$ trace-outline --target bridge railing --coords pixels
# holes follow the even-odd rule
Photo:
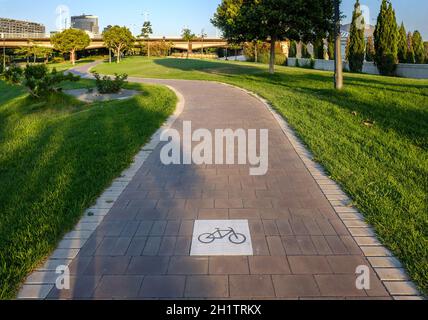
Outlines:
[[[45,33],[4,33],[0,32],[0,39],[4,37],[6,39],[32,39],[39,38],[41,39],[50,37],[50,35]]]

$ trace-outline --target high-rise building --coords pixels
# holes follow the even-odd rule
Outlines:
[[[88,15],[82,14],[84,15],[76,16],[72,16],[71,19],[71,27],[77,29],[79,29],[85,31],[90,34],[94,35],[98,35],[99,33],[98,17],[93,15]]]
[[[38,23],[26,21],[17,20],[5,18],[0,18],[0,33],[5,33],[6,37],[23,38],[40,38],[45,36],[46,29],[44,25]]]

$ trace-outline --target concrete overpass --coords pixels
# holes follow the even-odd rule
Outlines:
[[[172,48],[183,50],[198,50],[202,48],[214,48],[227,47],[228,44],[226,40],[222,39],[211,38],[203,39],[205,40],[198,39],[191,41],[189,46],[188,42],[182,39],[174,38],[155,38],[147,40],[145,39],[140,39],[134,43],[136,47],[140,46],[148,41],[152,43],[157,42],[165,41],[167,43],[171,43]],[[5,39],[0,39],[0,47],[3,47],[3,45],[7,48],[16,48],[29,46],[36,45],[43,47],[47,47],[52,48],[49,38],[7,38]],[[103,40],[99,38],[97,39],[92,39],[90,45],[85,49],[95,49],[106,48]]]

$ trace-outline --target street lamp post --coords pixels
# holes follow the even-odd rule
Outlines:
[[[343,88],[343,71],[341,51],[341,42],[340,19],[340,0],[334,0],[334,6],[335,34],[335,75],[334,79],[335,85],[335,89],[339,90]]]

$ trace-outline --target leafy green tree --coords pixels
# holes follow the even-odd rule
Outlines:
[[[364,34],[365,28],[365,22],[363,17],[359,0],[357,0],[355,4],[353,14],[352,21],[350,29],[350,40],[348,58],[350,70],[352,72],[362,72],[364,62],[365,54],[365,38]]]
[[[407,61],[407,36],[405,27],[403,21],[398,32],[398,59],[400,63],[406,63]]]
[[[329,58],[329,60],[334,60],[335,56],[335,46],[334,33],[332,32],[330,32],[328,38],[328,44],[327,51]]]
[[[375,59],[374,59],[379,71],[383,75],[394,75],[398,61],[398,29],[394,10],[390,1],[386,0],[382,0],[381,8],[377,20],[377,22],[374,34],[374,40],[376,52]]]
[[[253,40],[271,41],[270,51],[269,72],[274,74],[275,56],[275,45],[277,41],[281,41],[286,39],[295,40],[313,41],[318,38],[324,38],[329,30],[332,30],[333,22],[333,0],[302,0],[298,1],[292,0],[223,0],[219,6],[211,22],[222,31],[225,38],[234,42],[255,41]]]
[[[63,53],[70,53],[70,60],[74,66],[76,59],[76,51],[82,50],[89,46],[91,41],[88,35],[84,31],[76,29],[68,29],[56,34],[51,37],[51,43],[55,49]]]
[[[407,63],[415,64],[415,54],[413,46],[413,34],[410,32],[408,32],[407,37]]]
[[[425,54],[425,63],[428,64],[428,41],[426,42],[424,42]]]
[[[142,28],[141,32],[141,36],[145,39],[147,40],[147,56],[150,57],[150,43],[149,39],[151,34],[153,34],[153,31],[152,26],[150,21],[145,21]]]
[[[297,42],[293,40],[292,42],[291,40],[289,51],[289,57],[291,58],[295,58],[297,55]]]
[[[116,25],[107,30],[103,34],[103,40],[107,47],[115,51],[117,59],[116,60],[117,63],[120,63],[121,59],[121,55],[123,51],[128,50],[134,45],[135,39],[130,30],[126,27],[121,27]]]
[[[315,40],[313,45],[314,51],[314,58],[317,59],[324,59],[324,40],[321,38]]]
[[[311,58],[311,56],[308,50],[307,44],[306,43],[302,43],[301,46],[301,57],[306,59]]]
[[[425,61],[425,51],[424,44],[422,38],[422,37],[419,31],[415,31],[413,35],[413,46],[415,58],[415,62],[418,64],[423,64]]]
[[[374,41],[372,36],[370,36],[367,38],[366,51],[366,61],[371,62],[375,61],[374,60],[375,54],[376,54],[374,45]]]
[[[182,31],[182,35],[181,35],[183,40],[186,41],[187,41],[188,47],[186,58],[188,59],[189,58],[189,54],[191,51],[191,40],[192,42],[195,38],[196,40],[196,35],[188,28],[184,28]]]

